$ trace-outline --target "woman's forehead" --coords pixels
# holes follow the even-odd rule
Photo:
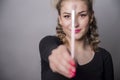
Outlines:
[[[67,11],[68,12],[72,12],[70,11],[74,9],[76,11],[84,11],[82,10],[86,11],[87,10],[87,6],[85,2],[80,0],[66,0],[62,3],[61,10],[62,12]]]

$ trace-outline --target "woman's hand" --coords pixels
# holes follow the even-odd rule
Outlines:
[[[70,54],[67,49],[65,45],[60,45],[59,47],[53,50],[52,49],[52,53],[48,58],[51,70],[54,72],[56,72],[66,77],[71,78],[75,76],[76,72],[76,67],[75,69],[76,65],[75,62],[70,55]]]

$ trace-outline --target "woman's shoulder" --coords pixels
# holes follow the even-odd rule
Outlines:
[[[59,38],[57,36],[53,35],[46,35],[48,36],[44,36],[41,40],[51,40],[51,39],[55,40],[59,40]]]
[[[111,58],[111,56],[110,52],[105,49],[106,48],[99,47],[97,51],[101,56],[102,54],[102,56],[104,59],[109,58]]]
[[[97,52],[105,53],[109,53],[105,48],[99,47],[98,46]]]
[[[56,36],[52,35],[48,35],[44,37],[40,40],[40,43],[62,43],[62,41]]]

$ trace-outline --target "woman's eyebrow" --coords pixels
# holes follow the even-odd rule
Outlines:
[[[65,12],[62,14],[70,14],[72,13]]]
[[[80,11],[82,12],[78,12],[78,14],[87,13],[89,11]],[[67,12],[63,12],[63,14],[66,14],[71,15],[71,13]]]
[[[78,12],[78,14],[85,13],[89,12],[87,11],[80,11],[82,12]],[[64,12],[62,13],[65,14],[69,14],[70,15],[72,13]]]
[[[89,11],[82,11],[77,14],[86,13]]]

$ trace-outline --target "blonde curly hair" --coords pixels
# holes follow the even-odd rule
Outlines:
[[[86,34],[86,38],[88,42],[94,51],[96,51],[98,47],[99,42],[100,44],[99,35],[97,29],[97,25],[95,16],[93,16],[93,19],[89,26],[88,32]],[[59,19],[58,21],[57,25],[58,24],[56,28],[57,37],[61,39],[60,40],[64,43],[68,43],[67,39],[65,37],[66,35],[63,30],[60,24],[59,23]],[[80,1],[85,1],[88,7],[88,10],[91,15],[94,11],[93,10],[93,0],[82,0]],[[59,15],[60,15],[61,7],[61,5],[64,0],[55,0],[55,4],[57,4],[55,6]],[[91,16],[90,17],[91,19]]]

